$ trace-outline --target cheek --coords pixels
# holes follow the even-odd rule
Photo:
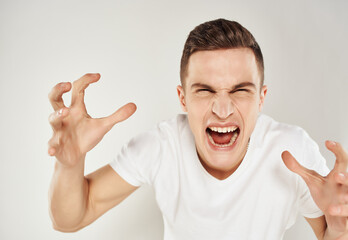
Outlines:
[[[260,112],[259,107],[259,102],[255,99],[245,99],[241,100],[241,98],[239,101],[235,101],[236,110],[237,110],[242,119],[242,120],[247,128],[254,126],[255,122],[256,122],[259,112]]]
[[[240,112],[248,115],[254,112],[257,112],[257,110],[259,106],[257,101],[254,100],[256,99],[246,98],[235,98],[233,102],[236,107]]]
[[[195,136],[195,138],[199,137],[200,138],[204,132],[202,129],[210,109],[210,102],[212,102],[208,99],[189,99],[191,100],[187,102],[187,113],[190,126],[190,127],[193,132]],[[197,138],[196,141],[198,140]]]
[[[195,97],[197,98],[191,98],[187,103],[188,114],[190,114],[201,118],[209,111],[211,104],[211,98],[199,98]]]

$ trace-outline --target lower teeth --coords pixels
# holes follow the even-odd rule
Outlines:
[[[208,137],[210,141],[214,146],[221,147],[227,147],[232,146],[232,145],[235,141],[238,135],[238,133],[236,132],[234,132],[232,137],[229,143],[227,144],[219,144],[215,143],[213,139],[209,133],[208,136]]]

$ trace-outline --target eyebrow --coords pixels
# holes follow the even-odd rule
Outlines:
[[[243,82],[241,83],[240,83],[236,85],[232,86],[231,91],[241,88],[246,87],[250,87],[255,89],[256,91],[256,87],[254,83],[250,82]],[[206,84],[199,83],[195,83],[191,85],[191,89],[198,88],[203,88],[207,89],[214,90],[210,85]]]

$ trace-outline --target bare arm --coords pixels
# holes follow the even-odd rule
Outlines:
[[[56,85],[52,90],[49,96],[50,100],[55,112],[51,114],[49,120],[53,130],[53,135],[49,143],[48,153],[56,158],[55,168],[49,191],[49,198],[50,214],[54,228],[60,231],[70,232],[78,230],[92,222],[108,210],[116,205],[133,192],[136,188],[123,180],[111,167],[107,165],[85,177],[84,172],[85,157],[87,152],[100,142],[104,135],[117,123],[126,119],[133,114],[136,108],[134,104],[127,104],[108,117],[99,119],[93,119],[87,113],[84,101],[84,91],[90,83],[98,81],[101,75],[97,74],[86,74],[71,85],[70,83],[61,83]],[[72,87],[72,97],[70,108],[65,107],[62,98],[63,93],[69,91]]]
[[[74,170],[63,170],[56,166],[55,172],[52,181],[50,191],[50,213],[54,229],[65,232],[74,232],[88,225],[94,221],[107,211],[117,205],[134,191],[138,189],[124,181],[108,164],[85,177],[75,173]]]
[[[328,240],[332,239],[339,240],[347,240],[348,238],[348,236],[344,234],[342,236],[342,232],[338,232],[328,228],[326,221],[325,216],[320,216],[322,217],[314,218],[306,218],[307,222],[309,223],[313,230],[318,240]]]
[[[310,225],[317,238],[317,239],[322,240],[324,239],[325,231],[327,227],[326,223],[325,216],[320,216],[322,217],[314,218],[305,218],[306,220]]]

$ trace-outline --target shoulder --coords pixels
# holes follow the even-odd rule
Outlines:
[[[170,119],[159,122],[156,127],[157,130],[162,133],[178,133],[184,130],[188,127],[189,127],[187,116],[186,114],[179,114],[174,117]]]
[[[152,149],[157,146],[158,147],[164,144],[168,143],[172,143],[175,139],[179,138],[181,133],[187,130],[188,125],[187,116],[184,114],[180,114],[170,119],[161,121],[149,130],[141,133],[132,138],[129,143],[127,147],[139,146],[139,144],[143,148],[151,147]]]
[[[174,160],[176,155],[179,131],[181,129],[185,126],[185,117],[180,115],[168,120],[162,121],[154,127],[135,136],[129,142],[125,144],[116,158],[110,165],[125,179],[134,185],[138,186],[144,183],[153,184],[156,180],[159,172],[165,164]]]
[[[318,144],[314,141],[304,129],[298,126],[279,122],[268,116],[263,114],[259,116],[255,129],[256,137],[259,143],[262,148],[275,150],[279,152],[288,151],[304,166],[308,168],[316,170],[323,175],[325,175],[327,171],[326,162],[320,153]]]
[[[257,134],[259,141],[275,141],[284,143],[288,142],[292,142],[296,141],[298,143],[302,142],[302,141],[310,138],[307,132],[302,128],[298,126],[279,122],[268,116],[264,114],[261,114],[258,119],[254,130]]]

